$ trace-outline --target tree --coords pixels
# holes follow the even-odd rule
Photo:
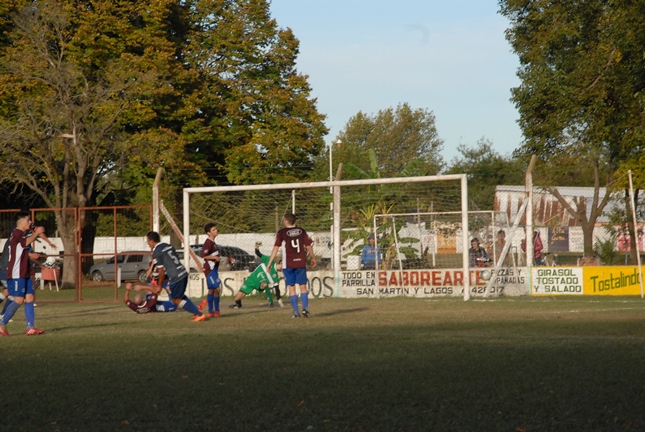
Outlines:
[[[523,184],[526,165],[520,158],[506,157],[501,155],[493,149],[493,142],[482,137],[472,148],[462,144],[457,147],[461,156],[454,157],[446,170],[445,174],[468,174],[468,195],[476,209],[485,210],[494,209],[495,187],[500,184],[507,185]]]
[[[195,0],[189,9],[194,27],[188,38],[186,61],[201,77],[203,86],[192,95],[199,110],[191,124],[193,139],[190,148],[199,149],[200,162],[214,169],[215,175],[226,174],[228,181],[239,184],[252,183],[288,182],[306,178],[309,174],[312,159],[320,152],[324,145],[322,138],[327,132],[323,122],[324,116],[318,113],[306,78],[294,69],[300,44],[290,29],[278,29],[276,21],[270,18],[269,2],[265,0],[214,1]]]
[[[195,185],[204,181],[206,171],[212,180],[225,173],[235,182],[294,179],[305,175],[299,168],[318,153],[326,130],[310,96],[306,78],[294,70],[298,42],[289,30],[278,30],[275,22],[269,18],[267,0],[191,0],[183,2],[156,0],[107,2],[99,0],[71,1],[62,0],[42,1],[15,0],[0,6],[0,140],[1,182],[15,188],[27,187],[51,208],[80,207],[104,203],[125,204],[137,197],[138,191],[150,184],[159,166],[172,173],[172,185]],[[74,221],[60,211],[56,216],[65,250],[73,250]],[[65,284],[75,274],[74,263],[66,263]],[[280,168],[272,172],[268,167],[274,165]],[[179,189],[169,187],[166,194]]]
[[[611,185],[616,169],[625,161],[638,156],[643,149],[645,120],[642,109],[642,91],[645,87],[645,60],[642,55],[642,47],[645,42],[645,31],[640,21],[644,11],[642,3],[626,1],[607,2],[602,0],[568,0],[555,2],[542,0],[501,0],[501,13],[512,21],[507,36],[521,63],[518,75],[523,83],[512,91],[512,99],[518,108],[525,141],[518,154],[536,154],[550,167],[541,180],[543,185],[552,191],[561,204],[581,220],[584,234],[584,255],[592,255],[592,230],[606,203],[606,199],[596,199],[590,203],[580,201],[577,209],[571,208],[552,186],[564,178],[558,173],[571,172],[572,166],[591,170],[591,175],[586,178],[586,184],[598,188]],[[573,180],[578,183],[583,176],[573,174]]]
[[[0,180],[27,186],[52,208],[84,207],[92,203],[97,194],[110,188],[112,174],[128,166],[141,165],[151,162],[178,166],[184,159],[181,138],[165,127],[148,128],[142,127],[156,116],[154,103],[172,93],[165,76],[171,75],[173,49],[167,42],[161,23],[154,18],[156,13],[169,13],[168,4],[154,1],[149,4],[98,2],[74,6],[63,2],[49,1],[19,3],[9,15],[12,25],[7,44],[1,47],[2,65],[0,72],[0,159],[3,163]],[[72,213],[57,210],[55,214],[60,236],[66,250],[74,250],[75,225]],[[64,285],[72,284],[75,274],[75,262],[67,259]]]
[[[376,115],[370,116],[360,112],[348,120],[347,124],[334,141],[340,140],[342,144],[334,150],[333,159],[347,166],[351,164],[363,171],[381,177],[398,177],[414,160],[414,169],[408,169],[406,175],[426,175],[437,174],[443,166],[443,160],[440,153],[443,145],[435,126],[435,118],[431,111],[424,109],[413,110],[408,104],[398,104],[396,109],[389,108],[379,111]],[[329,164],[329,153],[320,159],[318,173],[324,172],[323,167]],[[347,178],[358,176],[363,177],[358,173],[346,172],[342,175]],[[376,158],[370,158],[369,153],[370,148],[374,153]],[[375,159],[378,164],[372,167]]]

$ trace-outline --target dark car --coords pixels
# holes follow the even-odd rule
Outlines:
[[[256,260],[256,256],[248,253],[239,247],[229,246],[217,244],[218,249],[222,258],[222,265],[226,259],[229,268],[228,270],[233,271],[246,270],[253,271],[259,264],[258,260]],[[199,256],[200,256],[203,247],[202,243],[190,246],[193,251]]]

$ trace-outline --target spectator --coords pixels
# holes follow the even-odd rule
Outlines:
[[[489,256],[485,249],[481,247],[478,238],[473,238],[471,241],[471,248],[469,249],[470,267],[483,267],[489,260]]]
[[[368,243],[364,247],[361,254],[361,262],[364,270],[371,270],[376,268],[376,260],[378,256],[378,264],[380,268],[382,261],[382,257],[380,249],[375,247],[375,238],[374,234],[370,234],[367,239],[368,239]]]

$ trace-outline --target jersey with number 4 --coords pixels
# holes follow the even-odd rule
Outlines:
[[[283,268],[306,268],[306,247],[311,245],[312,241],[304,229],[297,227],[286,227],[277,232],[275,246],[278,246],[282,248],[282,262]]]

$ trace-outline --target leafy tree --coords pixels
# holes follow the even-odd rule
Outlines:
[[[440,153],[443,145],[435,126],[435,118],[432,112],[425,109],[413,109],[405,103],[398,105],[396,109],[389,108],[371,116],[359,112],[350,119],[334,141],[340,140],[342,144],[336,145],[333,151],[334,164],[342,162],[345,167],[357,167],[346,169],[343,173],[344,179],[364,178],[366,172],[369,177],[394,177],[402,175],[428,175],[437,174],[443,166],[443,160]],[[317,177],[321,179],[328,179],[327,168],[329,164],[329,151],[318,159]],[[374,157],[370,156],[370,150],[374,151]]]
[[[493,149],[493,144],[489,139],[481,138],[472,148],[462,143],[457,147],[461,156],[454,157],[445,171],[446,174],[468,174],[468,195],[476,209],[485,210],[494,209],[495,187],[500,184],[509,185],[523,184],[524,180],[525,164],[521,159],[501,155]]]
[[[584,234],[584,255],[592,255],[592,230],[598,217],[606,206],[609,194],[603,199],[598,198],[598,189],[603,186],[611,187],[614,173],[621,163],[641,154],[644,137],[642,109],[642,91],[645,87],[645,60],[642,55],[645,32],[641,23],[644,10],[643,2],[591,0],[566,0],[557,2],[542,0],[500,0],[501,12],[512,24],[506,35],[521,63],[518,75],[523,83],[513,90],[513,99],[520,113],[520,122],[526,141],[517,154],[537,154],[548,168],[540,180],[572,214],[580,219]],[[583,181],[596,188],[596,197],[590,203],[579,199],[576,208],[569,206],[551,185],[568,185],[567,178],[576,183]],[[572,166],[591,173],[587,176],[574,172]]]
[[[58,208],[105,204],[126,204],[138,199],[140,190],[148,188],[159,165],[164,167],[175,187],[164,188],[167,197],[186,184],[194,185],[204,181],[203,171],[213,180],[226,173],[233,182],[288,180],[307,175],[301,167],[318,153],[326,130],[310,96],[306,78],[296,72],[294,66],[298,43],[289,30],[278,30],[275,21],[270,19],[267,0],[216,0],[70,1],[66,0],[40,1],[14,0],[0,4],[0,160],[3,165],[0,181],[11,188],[30,188],[47,207]],[[73,250],[74,221],[59,211],[56,220],[66,250]],[[66,263],[65,282],[76,273],[72,262]],[[92,224],[80,220],[84,229]]]
[[[171,73],[173,49],[167,42],[162,25],[155,15],[169,12],[169,3],[100,2],[74,5],[56,1],[16,3],[16,8],[8,12],[12,25],[7,44],[1,47],[2,65],[0,72],[0,134],[2,169],[0,180],[24,185],[38,195],[47,206],[52,208],[83,207],[92,203],[97,194],[110,188],[113,173],[127,166],[152,162],[178,166],[183,160],[183,140],[164,127],[144,128],[157,114],[153,106],[155,101],[173,92],[165,77]],[[55,211],[57,224],[65,250],[74,250],[75,223],[71,212]],[[75,262],[67,259],[64,283],[71,283],[75,274]]]
[[[296,71],[295,64],[300,44],[290,29],[278,29],[276,22],[270,18],[269,2],[265,0],[216,1],[194,0],[190,9],[195,26],[189,37],[186,61],[202,78],[202,89],[196,89],[194,99],[199,111],[191,123],[193,138],[191,146],[199,155],[201,163],[213,168],[216,174],[226,174],[229,181],[236,184],[255,183],[286,182],[303,179],[309,175],[312,157],[316,156],[324,146],[322,138],[328,131],[323,123],[324,116],[318,113],[306,77]]]

